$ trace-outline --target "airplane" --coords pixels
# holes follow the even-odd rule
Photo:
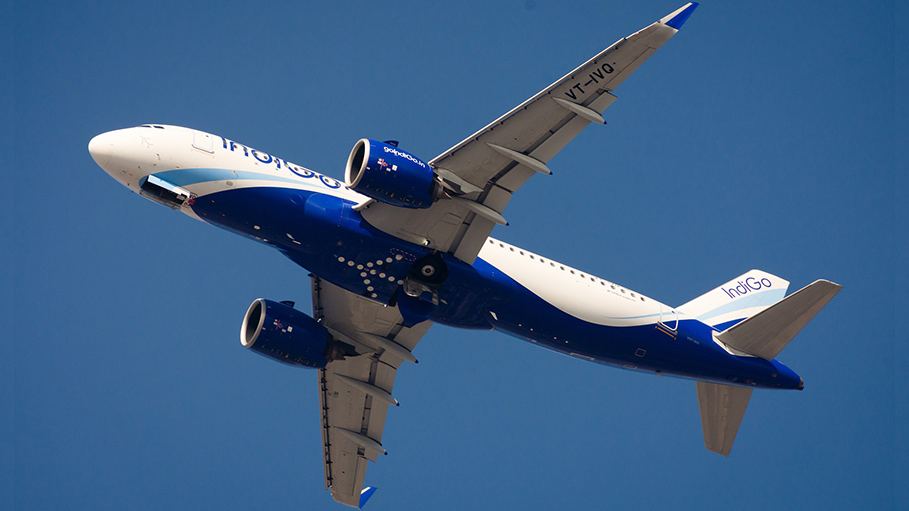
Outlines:
[[[361,509],[376,488],[364,485],[367,464],[386,452],[382,439],[387,410],[399,404],[392,392],[397,369],[406,362],[417,363],[414,348],[433,323],[474,330],[497,330],[567,355],[611,366],[695,381],[706,449],[728,457],[753,389],[804,389],[803,379],[774,358],[842,287],[821,279],[787,296],[788,280],[754,269],[676,308],[618,284],[490,237],[496,225],[508,225],[503,213],[513,194],[533,176],[552,174],[547,163],[590,123],[604,124],[603,113],[616,99],[613,90],[680,29],[698,4],[690,2],[660,20],[616,42],[545,89],[428,162],[400,149],[397,142],[360,139],[349,153],[344,182],[232,140],[185,127],[153,124],[107,132],[94,137],[87,146],[94,161],[118,182],[147,199],[274,248],[311,273],[312,315],[299,311],[291,301],[253,300],[243,319],[239,336],[242,346],[283,364],[317,369],[325,483],[335,501]]]

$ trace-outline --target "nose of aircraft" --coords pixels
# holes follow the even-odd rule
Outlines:
[[[88,145],[88,149],[93,159],[101,168],[106,170],[105,167],[109,161],[114,151],[114,145],[111,134],[110,132],[98,135],[91,139]]]

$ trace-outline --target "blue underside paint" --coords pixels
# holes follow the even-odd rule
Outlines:
[[[328,362],[324,354],[330,338],[329,332],[316,320],[291,306],[269,300],[264,300],[257,303],[264,315],[262,327],[255,339],[248,347],[257,353],[282,363],[299,367],[324,368]],[[245,334],[251,338],[250,332],[256,328],[253,324]],[[259,316],[253,316],[254,321]]]
[[[557,309],[479,257],[471,266],[446,254],[442,256],[449,269],[448,278],[438,292],[439,305],[427,302],[407,305],[435,322],[461,328],[496,329],[562,353],[623,368],[734,385],[793,389],[799,387],[799,376],[778,362],[730,355],[712,340],[713,328],[697,320],[680,320],[675,331],[657,323],[631,327],[614,327],[589,323]],[[385,304],[394,303],[403,295],[400,284],[416,260],[431,253],[428,249],[403,241],[373,228],[352,207],[352,203],[333,196],[280,187],[263,187],[230,190],[199,197],[192,206],[195,213],[207,222],[275,247],[296,263],[324,279],[349,291]]]

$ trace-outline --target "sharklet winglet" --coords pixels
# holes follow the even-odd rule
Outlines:
[[[358,509],[362,509],[371,496],[374,494],[377,489],[376,487],[366,486],[361,492]]]
[[[679,30],[698,6],[698,2],[691,2],[659,21],[667,26]]]

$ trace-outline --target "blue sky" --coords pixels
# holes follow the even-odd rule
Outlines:
[[[95,165],[85,146],[97,133],[150,122],[184,125],[219,134],[341,179],[348,152],[358,138],[399,139],[403,149],[430,160],[607,46],[672,11],[683,3],[658,0],[559,4],[516,0],[453,3],[265,2],[96,2],[84,7],[65,2],[14,1],[0,25],[3,41],[2,141],[12,159],[4,175],[13,183],[3,202],[2,385],[0,440],[0,508],[13,509],[339,509],[323,486],[315,372],[285,367],[243,350],[237,337],[242,315],[254,298],[291,299],[310,310],[307,273],[275,252],[130,194]],[[703,2],[681,31],[617,90],[605,127],[591,126],[550,163],[554,176],[533,178],[504,212],[511,224],[492,235],[677,306],[755,267],[791,280],[791,291],[824,277],[846,287],[779,357],[806,380],[804,392],[755,391],[729,459],[704,450],[693,382],[617,370],[557,355],[503,335],[433,327],[415,351],[422,363],[399,370],[394,393],[403,405],[389,412],[383,443],[390,453],[368,468],[367,483],[381,487],[366,509],[655,509],[884,509],[907,506],[906,393],[896,374],[907,362],[906,336],[896,325],[896,310],[905,309],[907,207],[906,144],[905,62],[907,7],[890,2]]]

